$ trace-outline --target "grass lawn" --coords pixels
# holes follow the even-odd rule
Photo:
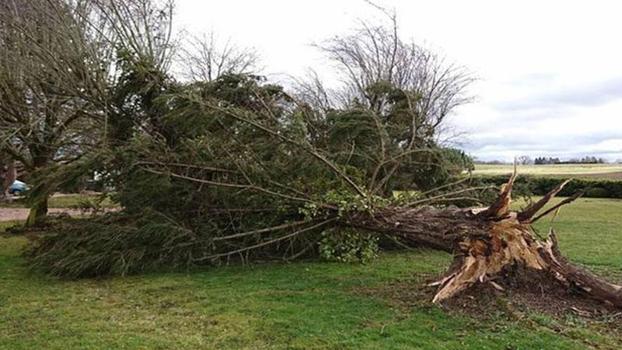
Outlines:
[[[581,177],[622,179],[622,164],[553,164],[549,165],[522,165],[518,166],[518,174],[544,175],[571,175],[577,177]],[[507,164],[500,165],[480,164],[475,164],[474,175],[497,175],[508,174],[513,171],[513,165]]]
[[[537,314],[528,314],[519,321],[500,312],[485,320],[454,312],[449,313],[425,301],[408,305],[395,301],[390,294],[362,292],[376,288],[380,290],[396,283],[418,289],[425,280],[442,272],[450,260],[449,255],[429,250],[385,254],[368,265],[309,262],[230,267],[184,273],[153,274],[100,280],[60,281],[27,270],[19,253],[25,243],[24,237],[0,238],[0,349],[320,349],[622,349],[622,336],[596,322],[587,322],[570,315],[563,320]],[[575,261],[589,266],[622,281],[622,200],[581,199],[564,209],[553,225],[558,230],[561,248]],[[549,227],[549,221],[543,220],[537,227],[543,232]]]
[[[87,194],[64,194],[54,196],[49,199],[48,206],[51,208],[71,208],[79,206],[86,201],[97,202],[99,199],[99,195]],[[8,202],[0,202],[0,208],[28,208],[23,198],[21,198],[10,203]],[[114,207],[116,204],[106,197],[101,204],[102,207]]]

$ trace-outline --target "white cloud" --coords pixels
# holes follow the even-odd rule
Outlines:
[[[590,154],[615,159],[622,157],[622,48],[618,43],[622,27],[619,15],[622,11],[622,3],[615,1],[495,1],[402,1],[377,1],[397,11],[402,34],[445,54],[449,59],[469,67],[481,80],[471,89],[478,98],[474,104],[460,108],[452,119],[457,128],[469,133],[463,146],[476,156],[486,159],[510,159],[518,154],[545,155],[565,157]],[[326,71],[326,63],[310,44],[351,29],[359,18],[380,18],[378,12],[361,0],[334,1],[238,0],[216,1],[178,0],[178,24],[192,32],[213,31],[242,45],[255,47],[262,55],[267,72],[276,78],[280,74],[301,75],[308,66]]]

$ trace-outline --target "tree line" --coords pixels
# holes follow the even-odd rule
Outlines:
[[[603,164],[607,161],[603,158],[598,158],[594,156],[586,156],[581,158],[572,158],[568,160],[563,161],[558,158],[548,157],[549,158],[543,157],[536,157],[533,162],[535,165],[542,164]]]
[[[546,157],[542,156],[533,158],[527,155],[524,155],[516,157],[516,162],[521,165],[527,165],[534,164],[532,165],[555,164],[603,164],[607,163],[606,159],[593,156],[586,156],[579,158],[571,158],[567,160],[562,160],[558,157]],[[486,164],[510,164],[507,162],[496,160],[490,161],[480,161],[477,163]]]

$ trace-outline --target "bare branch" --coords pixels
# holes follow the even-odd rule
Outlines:
[[[192,81],[202,81],[207,82],[212,81],[224,75],[231,74],[254,74],[258,72],[259,55],[254,49],[235,46],[229,40],[223,44],[219,44],[214,32],[200,36],[190,36],[181,48],[179,58],[183,64],[182,71],[182,75],[186,78]]]

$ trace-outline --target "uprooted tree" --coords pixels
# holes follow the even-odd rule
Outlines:
[[[593,297],[622,307],[622,289],[599,278],[572,264],[560,254],[554,233],[544,242],[533,233],[531,223],[574,198],[568,199],[541,213],[543,206],[562,188],[563,184],[539,201],[519,213],[510,210],[513,176],[493,204],[483,210],[463,209],[447,204],[474,201],[475,188],[450,184],[443,188],[414,191],[398,196],[384,195],[400,188],[402,182],[392,182],[392,176],[399,173],[404,163],[417,162],[419,154],[436,154],[433,148],[400,149],[400,143],[391,143],[383,124],[371,124],[359,134],[334,135],[342,112],[365,125],[368,111],[335,111],[336,117],[320,123],[310,111],[293,103],[277,86],[258,86],[255,81],[239,77],[225,77],[204,86],[192,86],[182,93],[160,97],[163,125],[175,126],[158,133],[137,137],[119,156],[125,170],[118,174],[119,197],[125,212],[94,221],[67,223],[61,226],[57,234],[44,237],[30,253],[34,264],[54,274],[76,277],[116,273],[132,273],[152,268],[221,263],[229,259],[252,260],[279,257],[290,259],[311,254],[323,237],[354,228],[363,235],[383,235],[410,246],[426,246],[452,253],[456,259],[440,282],[435,301],[441,301],[477,283],[495,283],[517,271],[536,271],[568,287],[576,288]],[[384,149],[395,153],[382,157],[369,152],[364,159],[359,147],[380,150],[380,137],[387,141]],[[330,151],[336,144],[347,152]],[[368,145],[374,142],[379,143],[376,149]],[[360,144],[354,140],[364,134]]]
[[[566,287],[580,290],[588,296],[622,307],[622,288],[607,282],[574,265],[560,254],[553,231],[546,240],[538,238],[530,224],[576,198],[572,197],[546,210],[545,206],[561,189],[565,182],[537,202],[517,213],[510,209],[514,175],[488,207],[479,210],[488,186],[474,186],[459,174],[460,154],[438,144],[438,133],[446,116],[466,99],[464,93],[468,78],[416,45],[404,44],[394,32],[366,26],[357,34],[334,42],[338,61],[344,61],[353,78],[339,94],[336,105],[326,89],[313,82],[299,89],[306,94],[290,94],[256,76],[227,74],[209,82],[178,83],[144,59],[130,60],[123,67],[126,98],[116,118],[131,120],[140,112],[140,122],[125,124],[133,127],[99,155],[108,180],[115,186],[123,211],[95,219],[66,221],[50,228],[51,233],[40,238],[27,253],[33,266],[58,276],[75,277],[133,273],[151,269],[227,263],[232,260],[296,259],[327,251],[334,255],[347,254],[362,258],[376,245],[425,246],[454,254],[454,263],[440,280],[434,301],[440,302],[478,283],[488,283],[498,286],[502,279],[512,279],[524,273],[536,273]],[[353,59],[374,60],[376,66],[362,63]]]

